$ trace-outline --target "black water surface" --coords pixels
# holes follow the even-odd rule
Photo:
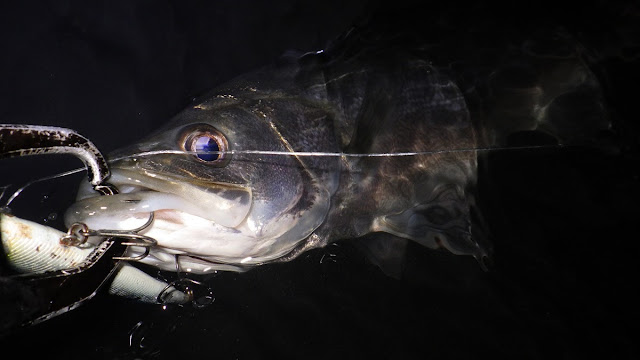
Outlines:
[[[354,358],[393,359],[450,359],[495,358],[525,359],[640,358],[640,350],[636,338],[640,318],[638,286],[640,244],[637,231],[640,197],[640,162],[636,82],[639,78],[640,8],[632,2],[589,2],[576,7],[549,2],[505,7],[497,5],[427,2],[425,7],[398,8],[398,3],[379,2],[383,8],[402,15],[384,26],[420,19],[422,12],[446,14],[440,20],[461,24],[479,17],[508,33],[528,24],[561,22],[578,33],[584,42],[605,52],[593,69],[603,85],[614,128],[616,146],[606,149],[580,148],[494,152],[480,160],[479,200],[490,229],[495,252],[493,269],[484,273],[474,260],[410,245],[403,279],[387,277],[348,242],[312,251],[289,263],[265,266],[242,274],[221,273],[207,280],[217,300],[205,309],[152,306],[104,295],[73,312],[34,327],[14,330],[0,338],[0,349],[27,357],[79,359],[188,358],[235,359],[331,359]],[[287,50],[316,51],[379,3],[340,1],[309,2],[280,0],[275,2],[247,1],[132,1],[91,5],[78,1],[48,1],[0,5],[0,122],[42,124],[70,127],[91,139],[104,153],[130,143],[156,128],[212,86],[272,60]],[[72,199],[68,192],[80,177],[65,182],[40,185],[13,207],[18,215],[61,227],[60,212]],[[1,160],[0,184],[20,182],[78,164],[72,159],[33,159]],[[9,323],[16,314],[13,299],[3,299],[0,321]]]

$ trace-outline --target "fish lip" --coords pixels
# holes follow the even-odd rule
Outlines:
[[[129,186],[160,192],[166,192],[158,188],[158,182],[171,183],[188,183],[194,186],[209,186],[242,190],[250,192],[251,188],[247,185],[234,184],[225,182],[205,180],[201,179],[195,180],[186,177],[176,176],[169,173],[155,171],[147,169],[142,169],[132,170],[131,168],[118,166],[111,167],[111,175],[108,179],[108,183],[115,185],[120,190],[119,185],[125,184]],[[148,180],[145,184],[154,184],[157,186],[151,185],[142,185],[142,182],[136,180],[137,184],[132,183],[132,178],[142,178]],[[124,176],[129,176],[129,181],[124,180]]]
[[[95,219],[102,217],[119,217],[124,224],[126,214],[134,216],[146,207],[150,211],[173,210],[182,212],[208,220],[227,228],[234,228],[245,222],[251,211],[253,202],[251,189],[227,183],[200,181],[196,182],[164,174],[153,173],[148,171],[113,168],[109,181],[121,191],[117,195],[99,196],[86,184],[79,190],[77,202],[71,206],[67,212],[67,223],[77,219],[83,221],[91,217]],[[162,206],[167,203],[167,207]]]

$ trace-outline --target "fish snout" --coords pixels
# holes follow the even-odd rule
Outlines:
[[[65,213],[65,223],[84,222],[92,228],[121,229],[131,228],[147,218],[150,212],[167,210],[190,214],[213,222],[222,226],[232,228],[238,226],[247,218],[252,206],[252,195],[251,188],[222,183],[191,182],[156,174],[148,174],[116,168],[108,181],[120,190],[118,194],[101,196],[91,188],[88,183],[83,183],[78,190],[77,201]]]

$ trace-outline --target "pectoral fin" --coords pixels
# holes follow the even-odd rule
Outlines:
[[[375,219],[372,227],[372,231],[379,231],[389,233],[396,236],[412,240],[426,247],[434,249],[445,248],[455,255],[470,255],[477,259],[484,268],[488,254],[488,250],[484,248],[479,241],[472,236],[472,226],[470,206],[468,200],[453,187],[449,187],[439,192],[435,198],[426,203],[419,204],[401,213],[382,216]]]

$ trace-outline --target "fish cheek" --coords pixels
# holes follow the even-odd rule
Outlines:
[[[299,172],[295,167],[275,165],[263,164],[259,172],[259,175],[252,184],[252,188],[255,193],[256,199],[269,202],[274,209],[278,209],[285,210],[291,207],[297,200],[300,196],[303,186],[302,179]]]

